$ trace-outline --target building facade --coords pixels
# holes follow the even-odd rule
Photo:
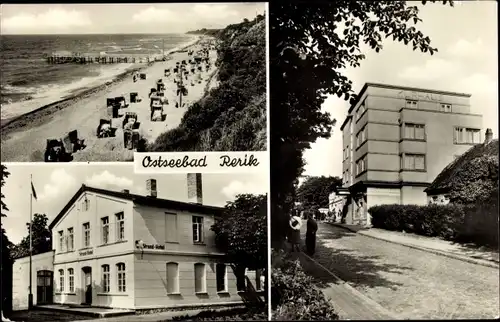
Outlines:
[[[83,186],[79,190],[50,225],[54,250],[52,267],[44,270],[53,272],[53,303],[66,304],[84,304],[93,306],[132,309],[149,309],[153,308],[232,304],[241,302],[235,274],[228,263],[224,263],[224,256],[215,247],[215,234],[210,229],[222,209],[202,204],[201,174],[188,175],[188,196],[196,202],[188,203],[156,198],[156,180],[147,180],[148,196],[131,195],[128,191],[117,192]],[[260,278],[252,272],[246,273],[255,289],[261,289]]]
[[[359,94],[356,103],[349,108],[348,115],[341,127],[343,138],[343,186],[339,191],[348,192],[349,197],[343,214],[347,224],[371,225],[368,209],[373,206],[383,204],[413,204],[422,205],[427,203],[427,197],[424,191],[447,164],[462,154],[475,144],[480,143],[482,123],[482,116],[470,113],[470,95],[466,94],[380,84],[366,83]]]

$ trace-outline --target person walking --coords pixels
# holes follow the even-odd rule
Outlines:
[[[302,223],[302,221],[300,217],[296,216],[292,216],[289,222],[290,230],[289,240],[291,244],[293,253],[295,251],[300,252],[300,230]]]
[[[316,233],[318,229],[318,225],[314,217],[313,213],[308,213],[307,227],[306,234],[306,249],[307,253],[309,256],[313,256],[315,252],[316,240]]]

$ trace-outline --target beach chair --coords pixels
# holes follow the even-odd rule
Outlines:
[[[147,79],[146,78],[146,74],[145,73],[141,73],[140,75],[140,79],[143,80]]]
[[[115,98],[107,98],[106,101],[107,102],[106,105],[107,107],[112,106],[113,106],[113,105],[115,102]]]
[[[131,112],[127,112],[125,115],[125,116],[122,123],[123,129],[132,129],[136,128],[137,118],[137,113]]]
[[[130,95],[130,103],[135,103],[137,102],[138,94],[137,92],[131,92]]]
[[[129,106],[126,104],[126,100],[125,97],[121,96],[117,97],[115,97],[115,101],[120,107],[121,108],[125,108]]]
[[[111,120],[104,119],[100,119],[100,122],[98,128],[97,126],[96,135],[99,138],[111,137],[114,136],[114,130],[111,126],[112,124]]]
[[[52,139],[47,139],[47,143],[45,153],[45,157],[44,155],[45,162],[63,162],[68,160],[66,151],[62,140]]]

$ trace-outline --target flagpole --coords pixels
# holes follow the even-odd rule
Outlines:
[[[30,309],[32,309],[33,305],[32,283],[32,201],[33,197],[32,186],[33,188],[32,179],[32,173],[30,176],[30,186],[31,184],[30,191],[31,189],[30,198],[30,215],[29,236],[29,248],[30,246],[29,253],[29,288],[28,307]]]

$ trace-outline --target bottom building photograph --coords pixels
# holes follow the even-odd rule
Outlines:
[[[132,321],[134,314],[156,314],[162,316],[158,320],[267,319],[267,199],[268,175],[202,174],[198,173],[150,175],[134,174],[133,165],[123,164],[104,165],[72,164],[8,164],[2,164],[2,203],[8,210],[2,210],[3,246],[8,258],[2,260],[2,320],[23,321],[52,321],[59,313],[67,317],[61,320],[72,321],[86,319],[90,317]]]

